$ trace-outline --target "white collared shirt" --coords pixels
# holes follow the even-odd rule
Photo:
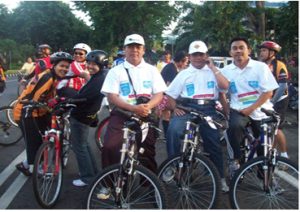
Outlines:
[[[133,89],[125,69],[126,67],[132,80],[133,86],[136,92],[137,96],[146,96],[150,98],[154,94],[166,91],[166,85],[163,79],[157,69],[153,66],[149,64],[142,60],[140,64],[136,66],[132,65],[127,61],[121,64],[116,66],[109,71],[103,84],[101,92],[106,95],[109,93],[118,94],[123,100],[132,105],[136,104],[136,98],[135,98]]]
[[[176,99],[180,96],[184,98],[199,99],[203,99],[214,100],[218,99],[219,90],[215,76],[211,69],[206,65],[201,69],[196,68],[189,64],[189,67],[179,72],[169,86],[166,93],[173,98]]]
[[[230,81],[228,92],[230,93],[231,100],[230,101],[230,107],[234,109],[239,110],[246,108],[252,105],[259,98],[262,93],[272,91],[278,87],[276,80],[266,64],[262,62],[257,61],[250,58],[247,66],[242,70],[233,63],[224,67],[221,71],[224,76]],[[255,120],[260,120],[267,116],[258,108],[250,114],[250,117]],[[273,106],[269,99],[261,107],[271,110]]]

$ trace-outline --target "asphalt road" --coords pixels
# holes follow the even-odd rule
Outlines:
[[[22,139],[21,141],[12,146],[0,146],[0,209],[41,209],[35,199],[32,186],[32,179],[24,176],[15,170],[15,164],[23,160],[25,156],[24,149],[24,142]],[[73,154],[71,153],[68,166],[64,169],[63,186],[59,201],[55,207],[55,209],[78,209],[82,208],[83,200],[85,199],[86,189],[72,186],[72,180],[78,178],[78,171],[76,162]],[[294,111],[288,111],[286,126],[284,130],[287,137],[288,143],[288,152],[291,159],[298,164],[298,114]],[[0,96],[0,106],[6,105],[12,100],[16,98],[17,90],[17,84],[15,76],[14,78],[9,78],[7,84],[7,88],[2,96]],[[167,158],[165,143],[161,141],[157,141],[157,163],[159,164]],[[94,128],[90,133],[90,137],[89,141],[93,147],[94,154],[97,159],[97,163],[100,170],[101,167],[101,152],[99,151],[94,143]],[[228,194],[222,194],[219,206],[220,209],[230,209],[228,198]],[[103,114],[100,118],[105,118]]]

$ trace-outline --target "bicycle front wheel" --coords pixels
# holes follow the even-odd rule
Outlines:
[[[106,132],[109,121],[109,117],[106,118],[99,123],[95,132],[95,141],[97,146],[100,151],[102,150],[104,139],[105,132]]]
[[[59,197],[62,185],[62,168],[61,159],[57,159],[58,163],[57,165],[56,162],[57,152],[55,148],[55,144],[50,142],[44,142],[40,147],[37,153],[34,164],[33,177],[33,187],[35,196],[39,204],[44,208],[52,208],[56,203]]]
[[[158,175],[161,181],[164,182],[167,192],[167,194],[170,199],[170,208],[175,209],[208,209],[213,208],[217,206],[220,193],[220,178],[216,168],[210,160],[200,154],[196,154],[191,162],[186,160],[182,162],[181,154],[175,156],[168,159],[160,166]],[[182,166],[182,173],[179,177],[179,167]]]
[[[298,209],[298,167],[288,159],[280,157],[276,157],[277,162],[276,162],[275,166],[269,165],[265,165],[265,162],[270,163],[266,157],[258,157],[244,164],[235,175],[230,186],[230,201],[232,208],[245,209]],[[264,189],[264,168],[268,169],[268,177],[269,181],[268,185]]]
[[[14,144],[19,141],[22,137],[22,133],[21,129],[17,126],[13,125],[9,120],[7,116],[7,113],[11,113],[9,112],[12,111],[12,108],[8,106],[6,106],[0,108],[0,145],[10,145]]]
[[[116,200],[117,191],[116,187],[119,174],[120,165],[116,164],[107,168],[100,173],[94,182],[93,182],[88,190],[88,193],[86,203],[86,208],[89,209],[163,209],[167,208],[167,199],[165,191],[163,185],[159,180],[156,175],[147,169],[141,166],[134,166],[134,171],[132,175],[128,175],[124,176],[123,186],[120,192],[120,201],[118,204]]]

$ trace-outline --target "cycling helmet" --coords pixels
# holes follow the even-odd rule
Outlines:
[[[123,50],[119,50],[117,53],[118,56],[124,56],[125,54]]]
[[[258,46],[259,50],[261,48],[266,48],[270,50],[272,50],[278,53],[279,51],[280,53],[281,47],[281,46],[274,42],[270,41],[265,41],[263,42],[259,45]]]
[[[46,48],[51,49],[51,47],[47,44],[42,44],[38,46],[38,49],[42,49]]]
[[[108,55],[105,51],[99,50],[95,50],[91,51],[91,52],[87,54],[86,60],[87,62],[91,61],[96,63],[100,68],[104,68],[103,67],[108,65]]]
[[[86,45],[88,44],[83,43],[80,43],[76,44],[73,48],[73,50],[78,49],[86,51],[86,53],[89,53],[91,50],[90,46]]]
[[[50,57],[50,61],[52,65],[53,63],[55,66],[58,62],[63,61],[68,61],[70,64],[73,60],[73,58],[69,53],[63,52],[55,52],[57,53],[53,53]]]

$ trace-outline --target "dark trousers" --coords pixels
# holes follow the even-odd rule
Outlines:
[[[46,115],[41,117],[35,118],[32,117],[28,118],[24,118],[22,114],[22,116],[19,125],[22,131],[25,142],[26,151],[28,164],[33,164],[35,159],[36,154],[43,141],[42,136],[42,135],[47,129],[50,125],[51,117],[50,115]]]
[[[120,163],[120,158],[121,154],[120,151],[122,147],[123,137],[123,133],[122,129],[124,125],[124,123],[128,118],[124,117],[117,113],[112,112],[110,118],[106,133],[104,137],[104,143],[102,151],[102,168],[115,164]],[[155,159],[155,142],[157,136],[153,129],[150,128],[147,136],[143,143],[137,142],[139,144],[138,149],[142,146],[145,150],[143,154],[139,154],[138,158],[142,165],[146,167],[155,173],[156,173],[157,169],[157,165]],[[141,130],[136,136],[136,140],[139,141],[141,140]]]
[[[251,125],[254,135],[255,138],[259,138],[260,132],[260,121],[256,121],[252,119],[249,117],[243,115],[237,111],[230,109],[229,127],[227,131],[228,138],[229,140],[234,153],[234,159],[240,159],[241,157],[240,145],[244,137],[245,133],[245,128],[250,121]]]

